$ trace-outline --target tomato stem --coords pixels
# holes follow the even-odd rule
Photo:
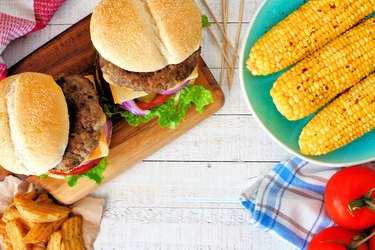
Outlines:
[[[365,202],[369,209],[371,209],[374,213],[375,211],[375,198],[372,198],[372,195],[375,190],[375,187],[373,188],[365,195],[366,199]]]
[[[330,242],[339,244],[345,247],[345,249],[347,249],[351,246],[349,246],[345,243],[343,241],[337,240],[322,240],[319,242],[323,243]]]
[[[374,213],[375,211],[375,199],[373,198],[372,197],[373,192],[375,191],[375,187],[371,189],[367,194],[349,202],[348,207],[348,212],[353,216],[354,216],[353,212],[360,209],[367,207],[373,211]]]
[[[323,242],[330,242],[339,244],[345,247],[346,250],[357,250],[359,247],[361,245],[367,241],[373,236],[375,235],[375,232],[368,236],[369,237],[364,238],[360,235],[355,236],[351,239],[349,244],[346,244],[345,242],[338,240],[330,240],[320,241]]]
[[[361,237],[362,239],[355,244],[352,249],[358,249],[360,245],[366,242],[372,238],[374,235],[375,237],[375,232],[372,232],[370,235],[365,238]],[[354,239],[353,237],[352,241]]]

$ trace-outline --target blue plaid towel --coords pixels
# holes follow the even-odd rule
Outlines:
[[[323,198],[324,190],[326,183],[333,174],[341,168],[319,166],[309,163],[295,157],[285,162],[279,163],[270,173],[258,180],[254,180],[250,186],[242,192],[242,204],[250,213],[250,222],[268,231],[281,237],[299,249],[307,249],[308,243],[316,233],[323,229],[334,225],[334,223],[328,216],[325,210]],[[375,163],[365,164],[366,166],[375,167]]]

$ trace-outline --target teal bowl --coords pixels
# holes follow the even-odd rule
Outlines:
[[[302,129],[314,115],[298,121],[289,121],[279,113],[275,106],[269,93],[274,81],[286,70],[267,76],[254,76],[246,69],[246,63],[250,50],[256,41],[267,31],[295,10],[305,2],[304,0],[266,0],[260,6],[254,16],[250,24],[244,41],[242,47],[240,57],[240,81],[243,95],[252,113],[261,126],[269,135],[273,139],[291,153],[307,161],[320,165],[341,167],[345,166],[361,164],[366,162],[375,161],[375,130],[341,148],[327,154],[319,156],[311,156],[301,155],[298,143],[298,139]]]

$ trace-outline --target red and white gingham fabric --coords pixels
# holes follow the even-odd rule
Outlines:
[[[27,34],[44,28],[49,22],[56,11],[65,0],[0,0],[0,54],[4,51],[7,45],[13,40]],[[0,80],[6,77],[7,73],[7,68],[5,63],[0,56]]]

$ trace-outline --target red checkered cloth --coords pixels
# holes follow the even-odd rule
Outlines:
[[[0,54],[4,51],[7,45],[13,40],[32,32],[40,30],[46,26],[56,11],[62,4],[66,0],[13,0],[9,1],[0,1]],[[7,68],[5,63],[0,56],[0,80],[6,77],[7,73]]]

